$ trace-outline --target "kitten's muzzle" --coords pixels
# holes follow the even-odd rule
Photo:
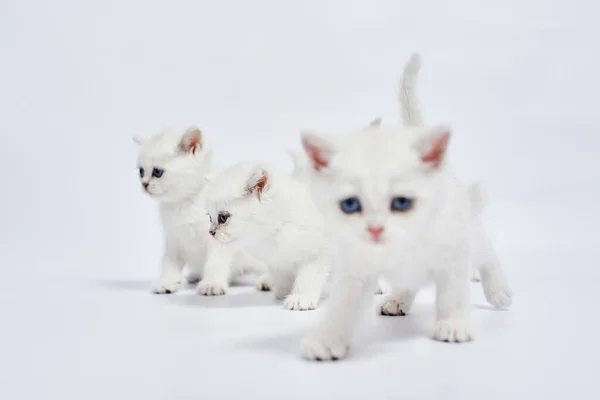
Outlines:
[[[209,230],[210,235],[214,237],[215,237],[216,233],[216,230]]]

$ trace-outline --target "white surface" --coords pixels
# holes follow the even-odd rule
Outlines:
[[[4,0],[0,6],[0,107],[2,118],[0,222],[0,264],[3,272],[0,295],[0,398],[5,399],[132,399],[261,398],[360,399],[408,398],[443,399],[598,399],[597,366],[599,362],[597,302],[598,250],[599,113],[598,6],[591,1],[417,2],[318,1],[294,2],[260,1],[186,2],[116,1],[88,2]],[[486,309],[479,287],[474,286],[473,317],[478,336],[474,344],[454,345],[428,341],[433,315],[430,295],[419,296],[414,315],[404,318],[368,316],[359,331],[349,359],[335,364],[312,364],[298,359],[298,341],[321,312],[284,312],[268,296],[240,286],[225,298],[199,298],[188,291],[172,297],[148,294],[149,280],[156,277],[161,246],[154,204],[139,191],[131,133],[153,131],[165,125],[199,124],[212,139],[224,163],[242,159],[271,161],[291,167],[283,147],[297,145],[299,129],[337,130],[363,125],[379,115],[389,122],[399,119],[393,92],[402,66],[414,49],[423,53],[424,63],[419,85],[425,116],[429,122],[451,122],[455,129],[451,152],[455,167],[468,179],[485,179],[492,199],[484,214],[516,293],[513,309],[504,313]]]

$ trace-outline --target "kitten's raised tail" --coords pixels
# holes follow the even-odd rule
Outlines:
[[[412,126],[423,126],[423,120],[418,100],[416,94],[416,85],[417,79],[421,66],[421,58],[420,54],[414,53],[405,66],[403,72],[400,84],[398,97],[401,107],[401,113],[405,125]]]

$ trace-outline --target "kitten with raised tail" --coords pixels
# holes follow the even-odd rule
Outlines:
[[[305,185],[273,167],[249,164],[237,164],[224,170],[213,178],[207,190],[205,206],[210,218],[210,225],[207,230],[222,251],[234,249],[244,250],[268,266],[270,286],[278,299],[282,299],[284,308],[292,310],[310,310],[315,309],[323,293],[330,269],[332,253],[329,239],[325,233],[323,218],[316,208]],[[228,264],[207,263],[203,283],[210,285],[219,285],[227,274]]]
[[[164,232],[164,252],[162,260],[160,277],[152,285],[151,290],[155,293],[174,293],[181,283],[183,266],[187,265],[189,270],[187,281],[195,284],[202,279],[204,266],[207,258],[209,240],[208,229],[209,223],[204,206],[203,191],[207,184],[205,177],[211,172],[211,148],[199,128],[193,126],[184,131],[166,130],[147,137],[135,136],[134,141],[139,145],[138,168],[142,190],[159,203],[160,217]],[[246,272],[262,274],[267,270],[264,264],[243,253],[222,255],[226,262],[231,262],[230,274],[226,277],[226,281],[239,274]],[[208,288],[198,285],[199,294],[225,294],[226,286],[212,287]],[[216,252],[214,262],[224,262],[218,259],[220,253]]]
[[[331,231],[338,251],[334,263],[334,280],[325,317],[314,332],[301,344],[304,358],[315,360],[335,360],[344,357],[348,350],[352,331],[379,276],[383,276],[392,293],[383,300],[379,310],[384,315],[404,315],[408,313],[419,288],[433,282],[436,290],[436,320],[432,332],[433,339],[448,342],[472,341],[473,333],[469,319],[469,283],[472,267],[479,269],[486,299],[497,308],[510,306],[512,294],[489,239],[484,231],[480,218],[484,197],[479,186],[466,187],[456,178],[448,164],[447,151],[452,131],[446,126],[423,127],[420,123],[393,127],[375,127],[337,136],[302,133],[302,143],[311,165],[309,181],[314,201],[322,212]],[[420,119],[420,114],[412,113],[410,118]]]

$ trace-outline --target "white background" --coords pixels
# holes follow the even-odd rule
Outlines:
[[[315,1],[53,1],[1,0],[0,5],[0,189],[0,399],[187,399],[208,398],[289,399],[333,399],[438,398],[443,399],[598,398],[598,266],[599,134],[600,72],[598,7],[593,1]],[[449,122],[454,128],[450,157],[465,180],[482,179],[488,186],[491,200],[484,214],[516,293],[511,311],[492,311],[486,306],[479,286],[473,285],[473,320],[478,334],[476,342],[464,345],[436,343],[427,338],[433,323],[432,295],[420,296],[413,315],[405,318],[364,317],[348,360],[334,364],[311,364],[298,358],[299,339],[318,319],[320,312],[284,312],[268,294],[256,293],[252,287],[237,287],[225,298],[200,298],[189,289],[169,297],[149,294],[150,280],[157,275],[161,234],[154,203],[141,193],[135,166],[136,150],[130,135],[196,123],[214,143],[220,161],[261,160],[292,166],[283,149],[298,146],[298,132],[306,127],[328,132],[361,126],[377,116],[392,124],[400,119],[394,93],[401,69],[413,50],[422,52],[424,63],[419,80],[419,94],[428,123]]]

